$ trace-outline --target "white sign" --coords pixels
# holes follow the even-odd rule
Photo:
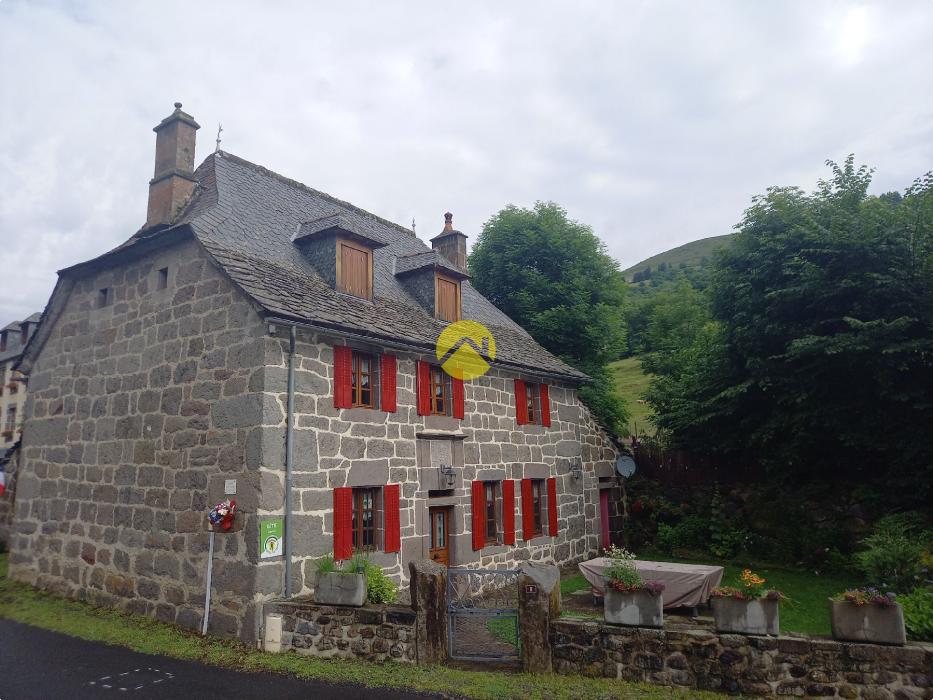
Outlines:
[[[224,495],[236,495],[237,491],[237,483],[235,479],[229,479],[224,481]]]

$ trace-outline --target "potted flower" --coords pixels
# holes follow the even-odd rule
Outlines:
[[[613,545],[605,551],[609,564],[605,571],[604,617],[608,623],[632,626],[651,627],[663,627],[663,583],[659,581],[644,581],[636,568],[634,554]]]
[[[883,593],[873,587],[854,590],[849,590],[829,598],[832,635],[837,640],[902,645],[906,644],[906,632],[903,611],[894,593]]]
[[[336,562],[331,554],[316,560],[317,574],[314,595],[315,602],[320,604],[354,606],[359,607],[365,604],[367,597],[367,587],[365,573],[365,563],[358,558],[345,562]]]
[[[765,579],[746,569],[742,574],[739,587],[728,586],[715,588],[712,592],[712,605],[716,630],[722,632],[763,635],[779,635],[779,605],[785,597],[780,591],[764,589]]]

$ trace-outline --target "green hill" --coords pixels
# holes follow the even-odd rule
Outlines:
[[[651,410],[644,401],[643,397],[649,386],[651,375],[646,374],[641,367],[641,360],[637,357],[632,357],[610,363],[609,368],[615,384],[616,393],[623,398],[630,413],[629,434],[636,432],[640,434],[653,434],[656,430],[648,418]]]
[[[682,262],[689,267],[698,267],[703,258],[711,258],[714,251],[725,245],[732,234],[725,234],[706,238],[691,242],[658,254],[642,261],[624,270],[623,274],[626,280],[631,282],[634,274],[649,267],[656,270],[660,264],[666,263],[669,268],[679,268]]]

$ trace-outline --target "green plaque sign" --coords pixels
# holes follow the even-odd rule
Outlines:
[[[282,517],[260,521],[259,540],[260,550],[262,559],[277,557],[283,555],[283,539],[284,527]]]

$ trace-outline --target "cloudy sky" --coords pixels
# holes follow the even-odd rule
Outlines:
[[[680,243],[730,231],[754,194],[775,183],[813,187],[827,158],[841,160],[850,152],[877,169],[874,190],[902,189],[933,164],[933,0],[866,2],[478,2],[143,2],[0,0],[0,322],[42,309],[54,284],[56,270],[99,254],[129,237],[143,223],[154,150],[153,127],[179,99],[201,124],[197,161],[213,150],[218,121],[224,125],[222,148],[405,225],[416,219],[418,235],[426,239],[441,229],[443,211],[453,210],[458,228],[473,236],[501,206],[553,199],[596,230],[623,267]]]

